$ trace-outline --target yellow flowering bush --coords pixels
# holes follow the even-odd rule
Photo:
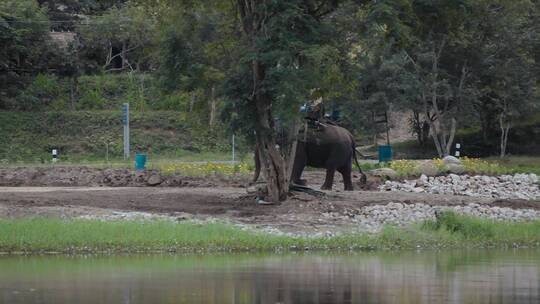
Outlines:
[[[399,176],[409,176],[416,175],[419,173],[417,167],[417,162],[413,160],[395,160],[390,163],[390,168],[394,170],[398,173]]]
[[[166,174],[180,174],[186,176],[199,176],[203,177],[208,176],[224,176],[245,175],[250,174],[251,170],[250,166],[245,163],[231,164],[233,163],[217,163],[213,162],[199,163],[195,162],[191,163],[187,162],[183,163],[166,164],[159,167],[162,172]]]
[[[433,158],[433,163],[440,173],[441,172],[446,172],[447,168],[445,164],[443,159],[439,158],[435,158],[434,160]]]

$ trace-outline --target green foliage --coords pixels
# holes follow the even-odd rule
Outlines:
[[[39,110],[51,105],[51,103],[61,97],[61,90],[58,78],[52,75],[39,74],[33,81],[16,99],[17,107],[24,110],[31,111]]]
[[[224,84],[224,94],[227,96],[224,117],[237,130],[247,136],[253,136],[254,129],[263,134],[276,132],[264,126],[274,124],[275,118],[280,126],[290,127],[300,115],[298,110],[301,105],[312,98],[311,93],[316,88],[324,97],[335,98],[342,97],[338,89],[345,81],[339,66],[339,49],[333,45],[333,27],[319,16],[323,11],[332,12],[339,1],[317,1],[316,4],[310,1],[294,0],[296,1],[283,1],[261,2],[253,7],[244,8],[240,18],[245,21],[241,26],[243,35],[232,52],[238,64],[232,67]],[[247,24],[253,21],[261,26],[252,27]],[[261,113],[261,108],[268,108],[268,113]],[[238,8],[242,9],[241,1],[237,1]],[[260,119],[269,119],[263,124]],[[313,6],[319,6],[320,11],[316,10]]]
[[[480,126],[484,134],[500,130],[499,117],[512,125],[529,112],[538,107],[537,82],[534,70],[534,52],[530,47],[531,36],[538,32],[538,27],[532,24],[538,9],[529,1],[514,1],[502,0],[494,1],[472,0],[453,1],[387,0],[369,3],[365,13],[358,14],[358,22],[366,22],[364,30],[359,32],[361,40],[357,49],[362,56],[355,57],[360,76],[357,106],[365,106],[375,113],[390,109],[416,111],[418,127],[424,122],[436,121],[431,126],[430,134],[436,135],[441,144],[437,147],[439,154],[450,151],[444,151],[450,133],[453,120],[465,127]],[[366,130],[376,134],[382,131],[371,126]],[[366,120],[370,125],[374,123],[368,116]],[[424,143],[424,137],[419,136],[420,143]]]
[[[145,66],[151,66],[154,54],[155,34],[156,21],[153,16],[149,16],[143,7],[135,5],[128,4],[117,7],[112,7],[103,14],[89,19],[87,22],[83,22],[77,27],[83,44],[93,51],[94,56],[97,56],[95,64],[101,66],[96,71],[105,71],[140,70]]]
[[[47,70],[50,61],[54,61],[57,55],[56,49],[50,42],[48,31],[49,23],[44,11],[34,0],[5,0],[0,3],[0,110],[8,107],[24,109],[28,104],[34,106],[35,100],[26,99],[27,104],[20,106],[14,98],[17,94],[17,90],[32,80],[31,76]]]
[[[71,104],[75,110],[110,110],[119,109],[123,103],[130,103],[133,110],[141,111],[148,110],[177,110],[188,111],[190,94],[181,92],[177,93],[166,94],[160,93],[159,85],[152,75],[132,73],[125,74],[111,74],[84,76],[79,77],[77,81],[78,93],[71,102],[71,92],[72,79],[66,78],[60,78],[54,75],[46,74],[39,74],[15,99],[19,109],[31,111],[42,110],[63,110],[72,109]]]

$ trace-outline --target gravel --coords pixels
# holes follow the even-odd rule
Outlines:
[[[157,221],[186,222],[202,224],[218,221],[231,224],[245,230],[268,233],[274,235],[297,237],[330,237],[339,235],[345,232],[378,233],[385,225],[390,225],[402,227],[427,220],[436,220],[436,214],[445,211],[452,211],[459,214],[506,222],[532,221],[540,219],[540,211],[532,209],[516,209],[484,205],[474,203],[460,206],[433,206],[426,204],[408,204],[391,202],[385,205],[373,205],[343,213],[337,212],[323,212],[318,220],[322,223],[328,224],[331,228],[333,222],[348,222],[351,231],[335,230],[330,228],[316,231],[305,231],[287,232],[271,225],[254,225],[225,220],[220,220],[213,218],[199,218],[187,213],[177,213],[173,215],[162,215],[143,212],[135,212],[113,211],[108,214],[96,215],[84,215],[77,218],[86,219],[112,221],[118,220],[131,221]]]
[[[532,209],[515,209],[503,207],[489,206],[477,204],[469,204],[461,206],[433,206],[426,204],[412,204],[390,203],[386,205],[375,205],[362,208],[359,215],[354,218],[361,225],[371,232],[378,232],[385,224],[400,226],[406,226],[413,223],[436,219],[436,214],[445,211],[452,211],[458,214],[483,218],[500,221],[514,222],[521,221],[531,221],[540,219],[540,211]]]
[[[420,193],[445,194],[461,195],[477,197],[488,197],[502,199],[524,199],[529,200],[536,199],[540,199],[540,189],[538,183],[539,179],[536,174],[522,174],[495,176],[482,176],[478,175],[474,176],[450,174],[446,176],[428,177],[424,174],[418,179],[414,180],[396,181],[388,181],[379,188],[382,191],[400,191]]]

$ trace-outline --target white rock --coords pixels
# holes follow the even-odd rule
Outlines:
[[[457,174],[461,174],[465,172],[465,168],[463,165],[459,164],[455,164],[449,163],[451,164],[447,164],[446,166],[449,172]]]
[[[453,156],[447,156],[443,158],[443,160],[446,165],[451,164],[456,164],[460,165],[463,163],[459,159]]]
[[[376,169],[369,171],[370,174],[374,176],[384,177],[386,178],[393,179],[397,177],[398,175],[396,171],[390,168],[378,168],[380,169]]]
[[[418,165],[417,170],[422,174],[428,176],[435,176],[439,174],[439,170],[435,164],[434,165],[433,161],[423,161]]]

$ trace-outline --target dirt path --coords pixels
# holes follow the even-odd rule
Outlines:
[[[341,231],[350,229],[354,224],[350,220],[362,207],[370,205],[384,205],[394,201],[406,204],[453,205],[463,205],[473,203],[516,208],[527,208],[540,209],[539,202],[523,201],[504,201],[485,198],[476,198],[461,196],[390,192],[356,191],[351,192],[335,191],[327,192],[326,197],[318,198],[302,193],[295,193],[287,201],[277,205],[259,205],[255,203],[254,197],[247,195],[244,188],[220,187],[181,188],[123,187],[0,187],[0,218],[15,218],[39,216],[70,218],[90,215],[98,217],[120,211],[125,212],[142,212],[184,218],[188,217],[197,219],[218,218],[237,223],[266,227],[270,227],[289,232],[308,231]],[[333,214],[332,219],[328,220],[328,214]]]
[[[52,166],[48,167],[24,167],[0,168],[0,218],[42,217],[118,219],[117,214],[153,216],[182,219],[190,218],[199,219],[217,218],[235,223],[294,232],[350,231],[358,226],[357,216],[365,206],[393,203],[412,204],[425,204],[433,206],[465,205],[473,203],[492,206],[540,210],[540,202],[499,200],[461,196],[420,193],[366,191],[344,192],[341,177],[337,174],[334,186],[335,191],[326,192],[324,197],[316,197],[303,193],[293,193],[286,202],[274,205],[257,205],[254,195],[248,195],[246,189],[249,180],[248,176],[229,178],[220,177],[206,178],[185,177],[180,175],[163,175],[157,170],[137,171],[125,169],[103,169],[87,167],[73,167]],[[324,180],[324,171],[309,171],[303,174],[311,187],[318,189]],[[376,189],[380,180],[370,176],[369,181],[371,190]],[[357,185],[359,176],[354,176],[353,183]]]

